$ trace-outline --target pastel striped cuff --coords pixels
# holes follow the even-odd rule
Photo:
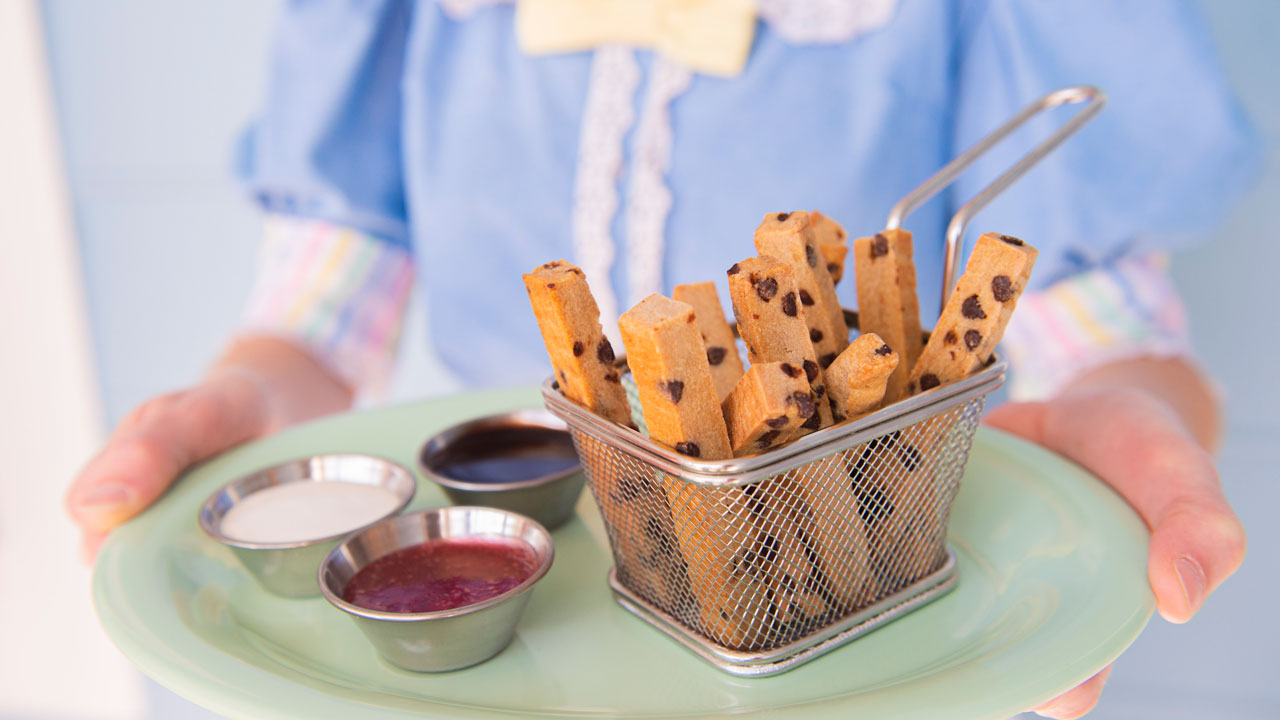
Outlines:
[[[1144,356],[1167,357],[1192,356],[1183,304],[1168,274],[1168,257],[1157,255],[1121,259],[1106,266],[1069,278],[1040,291],[1026,293],[1020,300],[1000,346],[1011,367],[1010,397],[1014,400],[1038,400],[1052,397],[1074,378],[1102,364]]]
[[[355,390],[376,395],[385,391],[391,376],[406,307],[413,283],[413,263],[409,252],[365,234],[329,223],[283,215],[269,215],[259,256],[256,279],[241,325],[241,333],[281,337],[309,349],[329,370]]]

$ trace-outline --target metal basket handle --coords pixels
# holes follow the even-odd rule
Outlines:
[[[1054,91],[1029,105],[1008,121],[949,163],[893,206],[886,223],[886,229],[899,229],[908,215],[950,184],[977,159],[1033,117],[1047,110],[1068,104],[1088,103],[1047,139],[1029,152],[1014,165],[960,208],[951,219],[946,232],[946,251],[940,309],[945,307],[949,295],[957,279],[961,242],[969,221],[994,199],[1063,142],[1096,116],[1105,105],[1106,95],[1095,86],[1073,86]]]

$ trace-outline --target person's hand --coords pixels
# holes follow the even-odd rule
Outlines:
[[[1007,404],[992,411],[985,420],[987,424],[1020,436],[1074,460],[1110,484],[1133,506],[1151,530],[1147,575],[1161,615],[1170,622],[1185,623],[1199,610],[1210,593],[1237,569],[1244,558],[1246,542],[1244,530],[1225,498],[1212,458],[1188,428],[1177,402],[1168,402],[1150,391],[1097,383],[1072,390],[1048,402]],[[1095,707],[1110,670],[1110,666],[1079,686],[1035,709],[1036,713],[1055,718],[1077,718]]]
[[[183,470],[221,451],[266,432],[266,394],[249,372],[220,372],[191,389],[151,399],[127,415],[112,434],[103,450],[86,465],[75,479],[66,496],[67,510],[82,530],[82,551],[86,559],[92,558],[108,532],[154,502]]]
[[[130,413],[114,431],[103,450],[76,476],[66,496],[66,509],[82,531],[82,553],[87,560],[92,558],[108,532],[152,504],[185,469],[233,446],[310,418],[343,409],[350,405],[353,393],[303,348],[276,338],[244,338],[234,343],[207,378],[193,388],[152,399]]]

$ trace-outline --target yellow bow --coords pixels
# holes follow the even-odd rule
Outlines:
[[[517,34],[522,51],[532,55],[579,51],[607,44],[617,44],[649,48],[698,72],[726,76],[736,75],[744,66],[752,44],[756,13],[754,0],[519,0],[517,7]]]

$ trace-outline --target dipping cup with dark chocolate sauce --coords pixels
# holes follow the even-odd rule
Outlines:
[[[585,480],[571,437],[563,423],[546,410],[521,410],[475,419],[450,428],[427,441],[420,452],[420,467],[424,474],[440,485],[455,504],[491,506],[525,514],[549,528],[557,527],[570,517]]]

